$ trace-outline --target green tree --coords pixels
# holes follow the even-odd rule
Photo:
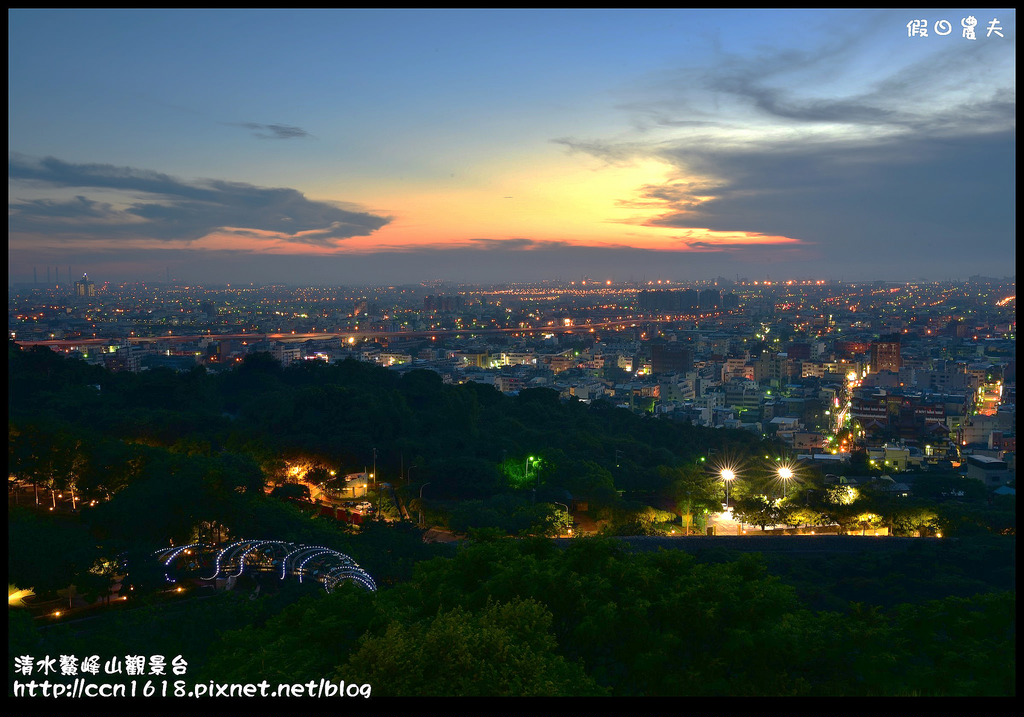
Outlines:
[[[263,472],[258,463],[251,456],[233,453],[221,453],[212,466],[207,478],[221,491],[246,492],[260,495],[263,494],[265,477]]]
[[[584,498],[598,506],[617,503],[618,497],[612,472],[593,460],[572,460],[562,450],[560,458],[549,458],[545,465],[550,461],[552,468],[551,482],[564,487],[575,497]]]
[[[303,484],[285,484],[274,488],[270,494],[272,498],[287,499],[309,500],[311,494],[308,486]]]
[[[422,467],[417,478],[429,479],[432,484],[431,493],[436,496],[445,496],[474,498],[489,495],[502,488],[499,474],[494,464],[487,460],[471,456],[448,456],[435,459],[427,466]],[[531,477],[533,469],[531,465]]]
[[[892,620],[899,639],[906,645],[904,658],[900,660],[903,676],[897,692],[928,696],[943,695],[972,696],[1015,695],[1015,595],[1010,592],[996,592],[967,598],[951,597],[918,605],[901,605],[894,612]]]
[[[828,519],[818,510],[812,507],[797,505],[783,505],[783,521],[786,525],[797,526],[820,526],[828,524]]]
[[[822,502],[815,504],[820,514],[820,524],[827,525],[837,525],[841,533],[846,533],[859,529],[862,521],[860,517],[874,507],[876,502],[865,497],[857,489],[847,485],[838,485],[825,488]]]
[[[665,532],[658,525],[671,522],[675,516],[671,512],[657,509],[636,501],[624,501],[612,509],[612,520],[605,528],[603,532],[608,535],[619,535],[623,536],[640,535],[659,535]]]
[[[552,615],[539,603],[532,600],[517,600],[509,603],[491,603],[476,613],[457,607],[413,624],[390,623],[382,635],[366,635],[345,665],[334,674],[339,678],[368,682],[374,686],[374,694],[385,696],[550,696],[597,695],[604,693],[579,665],[558,654],[558,645],[551,631]]]
[[[987,491],[984,485],[979,481],[963,477],[957,474],[925,474],[914,477],[913,488],[914,497],[932,501],[951,500],[957,500],[965,502],[983,502],[987,497]]]
[[[915,501],[914,503],[901,503],[894,505],[888,509],[883,517],[884,521],[891,525],[895,535],[913,536],[919,534],[931,534],[941,529],[940,517],[933,508]]]
[[[656,472],[663,487],[662,493],[671,500],[680,515],[689,515],[692,519],[692,527],[702,529],[706,515],[720,510],[724,491],[720,480],[704,467],[703,462],[679,467],[659,466]]]
[[[769,525],[773,526],[784,522],[785,514],[778,501],[772,500],[763,495],[749,495],[738,498],[734,504],[734,514],[737,520],[743,523],[757,525],[763,530]]]
[[[97,438],[91,441],[82,475],[79,480],[84,496],[98,498],[109,498],[138,478],[142,464],[144,452],[140,446],[131,446],[116,438]]]
[[[36,628],[32,617],[29,611],[25,609],[9,609],[8,638],[9,660],[8,664],[13,665],[16,657],[27,655],[42,654],[39,649],[42,641]]]
[[[473,529],[486,528],[497,528],[509,535],[541,535],[552,536],[558,534],[560,523],[564,523],[564,511],[550,503],[534,502],[526,496],[513,494],[499,494],[483,500],[469,501],[461,501],[452,509],[449,519],[449,527],[455,532],[466,533]]]
[[[11,507],[8,514],[9,563],[8,567],[9,581],[19,585],[31,586],[39,594],[65,587],[73,581],[75,575],[90,568],[99,556],[95,540],[78,517],[48,513],[40,514],[23,507]]]

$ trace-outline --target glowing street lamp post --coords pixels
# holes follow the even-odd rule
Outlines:
[[[735,473],[730,469],[724,469],[719,473],[725,485],[726,510],[728,510],[729,500],[729,485],[731,481],[735,479]]]
[[[778,478],[783,482],[784,490],[784,497],[788,497],[788,485],[793,479],[794,475],[792,470],[786,466],[780,466],[777,471]]]
[[[421,528],[425,526],[424,515],[422,507],[423,489],[431,483],[429,482],[422,485],[419,492],[419,497],[420,501],[419,508],[419,523]]]
[[[406,489],[411,482],[411,472],[413,468],[419,467],[418,464],[409,467],[406,476]],[[407,507],[403,501],[400,506],[399,513],[401,519],[401,511],[404,509],[406,518],[411,518]]]
[[[529,456],[526,460],[525,469],[525,480],[528,481],[529,473],[530,462],[535,460],[533,456]],[[535,485],[532,496],[533,502],[537,501],[536,500],[537,483],[535,480]],[[539,482],[539,477],[537,479]],[[536,471],[535,474],[536,477]]]

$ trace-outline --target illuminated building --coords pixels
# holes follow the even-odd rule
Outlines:
[[[848,358],[860,355],[866,353],[871,349],[868,343],[857,341],[839,340],[834,343],[835,353],[839,356]]]
[[[82,279],[74,283],[75,293],[75,297],[92,297],[96,296],[95,283],[88,280],[87,274],[84,274]]]
[[[891,429],[905,438],[915,438],[925,435],[932,435],[936,441],[945,439],[949,434],[948,428],[945,424],[946,408],[944,403],[918,395],[907,396],[883,391],[874,394],[860,393],[853,397],[850,413],[852,419],[860,423],[865,431],[870,434]]]
[[[878,341],[872,342],[870,348],[871,356],[870,363],[872,373],[883,371],[898,372],[901,367],[900,340],[898,335],[884,336]]]
[[[754,379],[761,384],[779,385],[800,374],[800,363],[796,361],[791,361],[786,353],[775,354],[765,350],[754,364]]]

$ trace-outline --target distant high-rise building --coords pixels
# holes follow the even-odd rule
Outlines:
[[[702,310],[710,310],[719,307],[721,304],[721,292],[717,289],[708,288],[699,292],[699,308]]]
[[[76,297],[94,297],[96,294],[95,286],[94,282],[88,280],[87,274],[84,274],[82,279],[74,283]]]
[[[900,335],[881,336],[879,340],[871,343],[870,347],[871,359],[870,357],[871,371],[875,373],[882,371],[899,372],[901,366]]]
[[[651,370],[653,374],[674,373],[684,373],[692,368],[692,355],[688,348],[677,343],[651,344]]]
[[[653,311],[669,313],[685,313],[697,308],[698,302],[698,293],[693,290],[644,290],[638,294],[638,307],[644,311]]]
[[[464,298],[459,295],[427,295],[424,299],[424,311],[450,312],[459,311],[464,305]]]

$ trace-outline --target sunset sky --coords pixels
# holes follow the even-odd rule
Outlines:
[[[9,282],[26,282],[49,267],[102,281],[155,281],[167,276],[202,283],[342,284],[597,278],[614,280],[732,278],[938,279],[1012,275],[1015,252],[1015,12],[974,8],[962,10],[677,10],[9,10]],[[928,37],[908,37],[908,21],[927,20]],[[964,38],[961,20],[976,17],[975,40]]]

